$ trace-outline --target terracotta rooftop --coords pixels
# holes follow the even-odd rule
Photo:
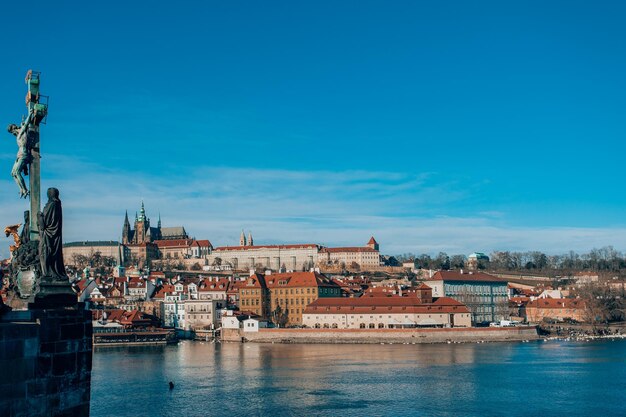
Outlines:
[[[192,239],[175,239],[171,240],[157,240],[153,242],[160,248],[171,247],[189,247],[193,244],[194,240]]]
[[[426,281],[440,280],[449,281],[471,281],[494,282],[499,282],[506,283],[508,280],[500,278],[481,272],[464,272],[453,270],[449,271],[438,271],[430,278],[426,279]]]
[[[563,298],[561,299],[546,298],[542,299],[538,299],[528,302],[527,308],[533,308],[531,307],[539,308],[554,309],[567,308],[569,309],[582,308],[586,307],[584,301],[580,299]]]
[[[458,313],[469,313],[467,307],[458,301],[448,297],[441,297],[437,299],[432,303],[421,303],[418,298],[410,297],[360,297],[358,298],[319,298],[307,306],[304,312],[306,314],[319,314],[341,312],[365,313],[370,314],[388,312],[427,313],[431,312],[436,314],[453,312]]]
[[[154,294],[152,298],[163,299],[164,299],[165,295],[168,294],[174,293],[175,291],[174,285],[168,284],[166,284],[159,288]]]
[[[323,252],[332,253],[336,253],[355,252],[359,253],[368,252],[373,252],[377,253],[379,252],[370,247],[335,247],[333,248],[324,248],[320,249],[320,252],[325,253]]]
[[[199,286],[199,291],[203,292],[210,291],[227,291],[230,283],[230,280],[227,278],[221,278],[217,280],[206,279],[201,282]]]
[[[265,283],[268,289],[287,287],[318,287],[322,286],[327,287],[337,287],[338,285],[322,274],[315,272],[294,272],[290,273],[285,273],[266,275],[265,278]]]
[[[286,245],[265,245],[243,246],[228,246],[218,247],[214,249],[214,252],[221,251],[251,250],[260,249],[311,249],[320,247],[316,244],[290,244]]]

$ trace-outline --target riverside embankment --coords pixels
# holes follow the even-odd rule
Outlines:
[[[241,329],[222,329],[222,341],[232,342],[323,344],[361,344],[404,343],[495,342],[536,340],[540,339],[535,326],[520,326],[519,327],[487,328],[453,328],[421,329],[291,329],[287,328],[277,329],[260,329],[256,332],[245,332]]]

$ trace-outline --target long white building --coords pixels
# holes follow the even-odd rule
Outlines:
[[[315,244],[291,244],[288,245],[230,246],[218,247],[214,249],[208,260],[210,264],[227,264],[231,265],[233,269],[242,270],[251,269],[257,267],[271,269],[276,271],[282,268],[296,271],[307,270],[317,264],[319,251],[322,246]]]

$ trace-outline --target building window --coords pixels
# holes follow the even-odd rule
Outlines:
[[[375,328],[375,324],[374,323],[370,323],[369,326],[370,329],[374,329]]]
[[[360,328],[364,329],[366,327],[365,324],[366,323],[360,323]]]

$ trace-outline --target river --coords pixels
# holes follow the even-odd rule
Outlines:
[[[542,341],[524,343],[445,344],[425,345],[357,345],[221,344],[185,341],[176,346],[123,348],[119,347],[98,348],[94,353],[92,380],[91,416],[307,416],[330,415],[353,416],[466,416],[514,415],[569,416],[626,416],[626,340],[588,342]],[[169,390],[168,381],[174,381],[175,389]]]

